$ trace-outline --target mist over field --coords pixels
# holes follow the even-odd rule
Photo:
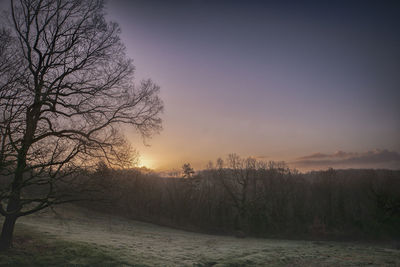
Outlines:
[[[399,264],[399,252],[392,244],[326,241],[313,241],[278,239],[265,239],[249,237],[242,238],[226,235],[213,235],[179,230],[122,218],[118,216],[107,215],[76,207],[67,206],[57,209],[57,216],[51,213],[44,213],[37,216],[27,217],[21,220],[21,233],[28,228],[35,233],[40,233],[40,237],[34,238],[46,238],[50,244],[55,241],[61,239],[72,243],[66,243],[64,250],[71,248],[74,258],[67,258],[64,253],[64,262],[59,259],[59,265],[116,266],[239,266],[308,266],[312,265],[335,266],[362,266],[366,265],[385,266],[395,266]],[[40,259],[43,265],[54,265],[54,259],[59,256],[42,249],[41,253],[46,253],[47,259]],[[90,252],[90,246],[97,248],[97,252],[101,252],[109,257],[94,255],[101,259],[96,260]],[[14,264],[18,261],[0,255],[0,259],[5,263]],[[84,247],[82,252],[74,248],[78,244],[88,244],[89,249]],[[38,258],[25,254],[28,263]],[[17,245],[15,249],[23,249]]]
[[[400,266],[400,140],[399,77],[400,4],[396,1],[322,1],[146,0],[0,0],[0,266],[366,266]]]

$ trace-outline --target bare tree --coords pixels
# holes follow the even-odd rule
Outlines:
[[[218,179],[229,196],[233,206],[236,211],[235,222],[235,228],[240,231],[243,230],[249,201],[248,197],[251,184],[251,182],[255,182],[255,174],[262,162],[259,162],[255,159],[250,157],[246,159],[242,159],[239,155],[233,153],[228,155],[227,163],[228,161],[227,170],[223,172],[224,164],[221,158],[217,160],[217,166],[218,170],[216,173]]]
[[[0,239],[0,249],[5,250],[11,246],[14,226],[17,218],[39,211],[52,205],[73,200],[69,194],[62,190],[59,184],[77,182],[70,174],[102,159],[109,165],[119,165],[128,163],[130,155],[128,143],[120,133],[120,125],[125,124],[133,126],[143,137],[147,137],[161,129],[161,120],[159,116],[163,108],[162,102],[158,96],[159,87],[150,80],[143,81],[139,86],[133,86],[133,77],[134,67],[131,60],[126,57],[125,48],[119,37],[120,30],[117,24],[105,20],[102,0],[10,0],[9,27],[3,30],[0,39],[0,165],[1,178],[7,181],[0,191],[0,212],[5,218]],[[40,188],[40,194],[33,197],[29,192],[36,188]]]

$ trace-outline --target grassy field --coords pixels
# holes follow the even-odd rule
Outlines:
[[[218,236],[187,232],[115,217],[107,216],[69,206],[58,210],[56,214],[49,212],[22,218],[18,224],[15,246],[12,250],[6,253],[0,254],[0,266],[7,266],[148,266],[367,266],[400,266],[400,250],[389,244],[384,245],[341,242],[328,242],[298,241],[246,238],[238,238],[227,236]]]
[[[109,251],[102,249],[95,245],[84,242],[78,242],[66,241],[56,236],[42,233],[30,230],[24,225],[19,224],[17,227],[12,249],[6,252],[0,252],[0,266],[120,266],[126,264],[118,259],[117,255]]]

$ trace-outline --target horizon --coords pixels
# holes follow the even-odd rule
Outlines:
[[[261,162],[270,163],[282,163],[291,170],[295,170],[301,173],[307,173],[315,171],[325,171],[331,169],[338,171],[343,170],[383,170],[387,169],[395,171],[400,171],[400,167],[396,165],[384,165],[388,163],[396,162],[398,154],[397,152],[385,150],[376,150],[374,151],[368,151],[364,153],[347,153],[343,151],[338,151],[330,155],[326,154],[316,153],[299,158],[293,162],[277,161],[272,159],[258,158],[253,156],[243,157],[234,153],[242,159],[251,158]],[[152,168],[139,160],[139,163],[132,169],[138,169],[153,172],[162,176],[171,177],[181,177],[182,170],[183,166],[162,169],[158,168]],[[189,163],[195,172],[196,173],[208,170],[209,166],[207,165],[215,166],[216,160],[209,160],[205,166],[195,167],[189,162],[185,162],[184,164]],[[379,159],[386,153],[386,160]],[[228,156],[226,157],[218,157],[225,161]],[[388,155],[391,155],[392,159],[388,159]],[[319,158],[328,158],[324,160],[319,160]],[[318,164],[318,167],[312,167]],[[368,161],[368,165],[364,164]]]

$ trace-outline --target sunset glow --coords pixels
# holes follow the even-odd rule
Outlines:
[[[266,160],[287,161],[291,166],[304,170],[325,168],[332,162],[315,160],[305,162],[302,158],[315,153],[330,155],[340,151],[360,156],[356,158],[335,158],[334,166],[372,168],[398,168],[400,164],[400,112],[398,103],[400,78],[398,74],[400,53],[398,47],[400,27],[398,18],[399,6],[390,2],[381,5],[377,2],[367,1],[360,6],[354,2],[344,5],[333,2],[259,1],[203,1],[131,1],[117,0],[108,2],[108,16],[120,24],[128,56],[134,59],[137,82],[145,78],[152,78],[161,88],[161,97],[165,104],[162,131],[147,142],[149,146],[143,145],[140,137],[128,131],[127,136],[144,157],[142,165],[161,170],[180,168],[184,162],[190,162],[195,169],[204,169],[208,161],[236,152],[244,157],[256,155]]]
[[[138,164],[138,167],[145,167],[150,169],[154,169],[158,167],[156,165],[155,167],[154,161],[151,159],[144,156],[140,156]]]

